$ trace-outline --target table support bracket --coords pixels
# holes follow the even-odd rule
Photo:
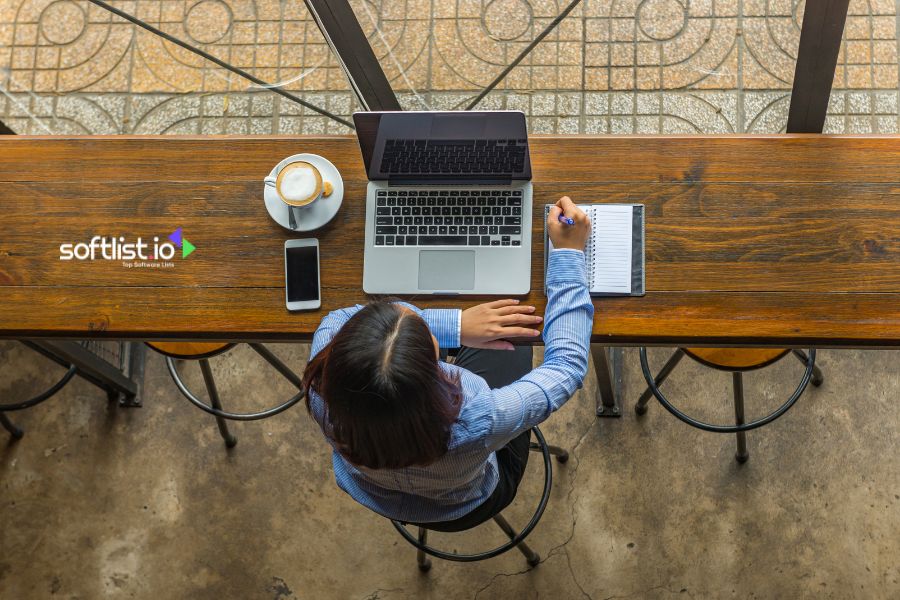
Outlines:
[[[142,343],[131,343],[129,361],[129,371],[127,375],[74,341],[46,340],[22,340],[24,344],[64,367],[75,365],[79,376],[106,391],[110,400],[116,400],[121,406],[136,407],[141,406],[140,389],[143,378],[145,350]]]

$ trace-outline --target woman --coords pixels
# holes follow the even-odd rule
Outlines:
[[[589,219],[565,196],[550,211],[547,228],[554,248],[548,260],[546,283],[548,298],[543,334],[546,347],[543,366],[531,370],[531,346],[514,347],[506,338],[535,338],[541,318],[515,300],[500,300],[464,310],[420,310],[408,304],[381,302],[334,311],[323,320],[314,337],[311,361],[306,369],[307,405],[333,448],[333,466],[338,485],[360,503],[383,516],[444,531],[469,529],[499,513],[513,500],[527,462],[530,428],[544,421],[581,386],[587,370],[593,307],[588,293],[583,249],[590,230]],[[439,360],[440,349],[461,347],[453,366]],[[560,223],[561,213],[574,220],[574,226]]]

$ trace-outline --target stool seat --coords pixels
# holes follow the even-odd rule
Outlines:
[[[778,361],[789,353],[790,349],[752,348],[703,348],[683,348],[684,352],[689,356],[700,363],[713,368],[732,371],[737,370],[741,371],[759,369]]]
[[[233,347],[234,343],[208,342],[146,342],[147,345],[159,353],[175,358],[189,360],[198,360],[204,358],[209,358],[224,353]]]

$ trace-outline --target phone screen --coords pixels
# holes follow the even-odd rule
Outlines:
[[[289,302],[318,300],[318,247],[314,246],[291,247],[286,249],[287,297]]]

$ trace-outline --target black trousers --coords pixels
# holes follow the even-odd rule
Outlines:
[[[452,532],[470,529],[490,519],[501,512],[513,501],[527,465],[529,455],[530,431],[526,431],[513,439],[496,452],[499,475],[497,486],[494,491],[484,502],[469,513],[455,520],[442,522],[419,524],[429,530]],[[461,348],[456,357],[455,364],[484,378],[491,388],[498,388],[514,382],[532,370],[532,346],[518,346],[512,351],[474,349],[466,347]]]

